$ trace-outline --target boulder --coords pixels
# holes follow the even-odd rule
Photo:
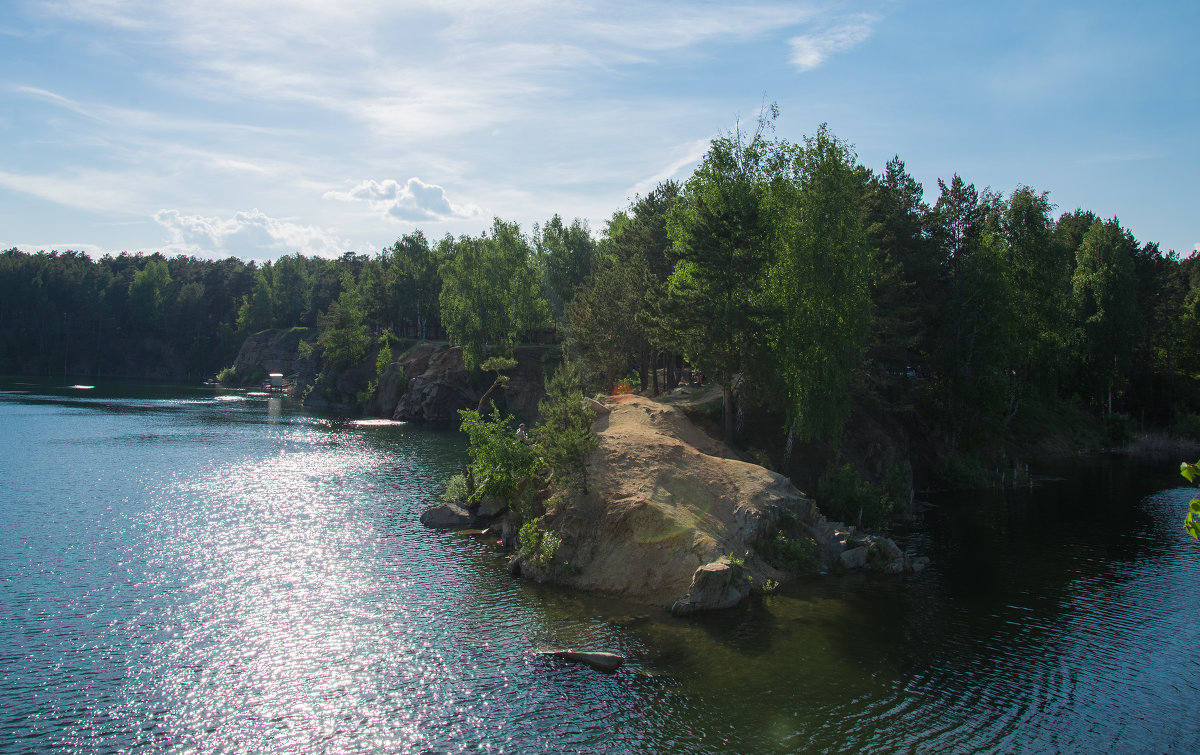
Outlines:
[[[875,544],[884,560],[890,563],[899,559],[903,564],[904,554],[892,539],[885,537],[879,537],[875,539]]]
[[[507,504],[486,498],[478,507],[468,507],[458,503],[444,503],[431,507],[421,514],[420,520],[425,526],[442,529],[459,529],[483,526],[507,511]]]
[[[867,559],[869,551],[869,547],[864,545],[852,548],[841,553],[839,561],[842,567],[848,570],[863,568],[867,563]]]
[[[420,520],[423,525],[433,528],[463,528],[471,526],[475,520],[470,510],[460,504],[452,503],[444,503],[428,509],[422,513]]]
[[[701,566],[694,572],[687,596],[677,601],[670,609],[675,616],[684,616],[703,611],[718,610],[733,607],[742,601],[750,592],[750,583],[743,572],[742,566],[734,564],[725,556],[715,561]]]

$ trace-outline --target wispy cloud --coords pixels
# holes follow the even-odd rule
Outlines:
[[[686,145],[682,148],[680,157],[659,171],[635,184],[629,191],[632,196],[643,196],[665,180],[679,178],[686,169],[690,168],[701,160],[707,151],[711,143],[710,139],[701,139]]]
[[[859,14],[849,19],[815,32],[794,37],[789,40],[792,49],[791,62],[802,72],[810,71],[820,66],[832,55],[850,50],[868,39],[877,20],[875,16],[868,14]]]
[[[183,214],[173,209],[163,209],[154,214],[154,219],[168,231],[170,247],[202,256],[221,256],[232,254],[248,259],[261,259],[291,252],[328,257],[337,256],[352,248],[353,244],[330,231],[314,226],[268,216],[257,209],[237,212],[229,218]]]
[[[478,207],[454,205],[450,202],[441,186],[426,183],[414,176],[403,183],[390,179],[382,181],[364,180],[348,191],[329,191],[324,194],[324,198],[347,202],[365,202],[374,212],[387,219],[403,222],[440,221],[478,217],[483,213]]]
[[[0,171],[0,185],[12,191],[34,196],[61,205],[96,212],[128,214],[131,204],[136,203],[137,195],[124,182],[114,181],[110,174],[89,170],[77,170],[68,174],[54,175],[23,174]]]

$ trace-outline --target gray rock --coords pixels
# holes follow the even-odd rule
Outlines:
[[[480,520],[485,520],[494,518],[507,511],[508,507],[507,503],[503,501],[489,497],[483,499],[473,513],[476,518]]]
[[[908,564],[908,569],[914,573],[920,573],[930,565],[930,559],[926,556],[920,556],[910,560]]]
[[[889,574],[902,574],[905,570],[905,563],[903,558],[901,557],[887,563],[883,569],[884,573]]]
[[[715,561],[701,566],[694,572],[691,585],[686,597],[677,601],[672,607],[672,613],[678,616],[690,615],[700,611],[717,610],[733,607],[742,601],[750,591],[749,581],[744,578],[742,567],[732,564],[725,556]]]
[[[859,546],[842,552],[839,558],[840,565],[849,570],[863,568],[867,562],[869,548],[866,546]]]
[[[878,537],[875,542],[884,560],[890,563],[898,559],[903,560],[904,555],[902,550],[898,547],[894,541],[889,538],[883,537]]]
[[[422,513],[420,520],[423,525],[433,528],[462,528],[472,526],[474,518],[468,509],[458,504],[444,503],[428,509]]]

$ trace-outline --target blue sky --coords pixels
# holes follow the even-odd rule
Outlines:
[[[607,217],[664,178],[686,179],[713,136],[754,119],[765,101],[780,105],[776,135],[795,141],[827,121],[834,134],[854,145],[861,163],[878,171],[895,154],[935,200],[937,179],[954,175],[1005,194],[1022,184],[1047,191],[1060,212],[1082,207],[1119,220],[1139,239],[1187,254],[1200,247],[1200,53],[1200,2],[1014,2],[624,2],[441,0],[434,2],[7,0],[0,16],[0,248],[82,250],[94,255],[125,250],[264,260],[295,252],[332,256],[347,251],[374,253],[417,227],[430,237],[480,233],[495,215],[530,229],[554,214],[587,220],[598,233]]]

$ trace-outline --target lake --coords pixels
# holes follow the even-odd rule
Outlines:
[[[654,609],[523,583],[507,575],[504,555],[475,535],[425,530],[417,519],[465,459],[464,442],[455,432],[377,421],[357,422],[311,414],[276,397],[197,387],[0,379],[0,752],[606,752],[1035,751],[1200,751],[1200,548],[1180,527],[1191,493],[1176,474],[1179,459],[1148,467],[1118,459],[1033,464],[1036,487],[934,498],[931,510],[896,539],[934,560],[930,570],[912,577],[816,575],[731,611],[685,620]],[[621,652],[630,661],[611,675],[530,655],[549,646]]]

